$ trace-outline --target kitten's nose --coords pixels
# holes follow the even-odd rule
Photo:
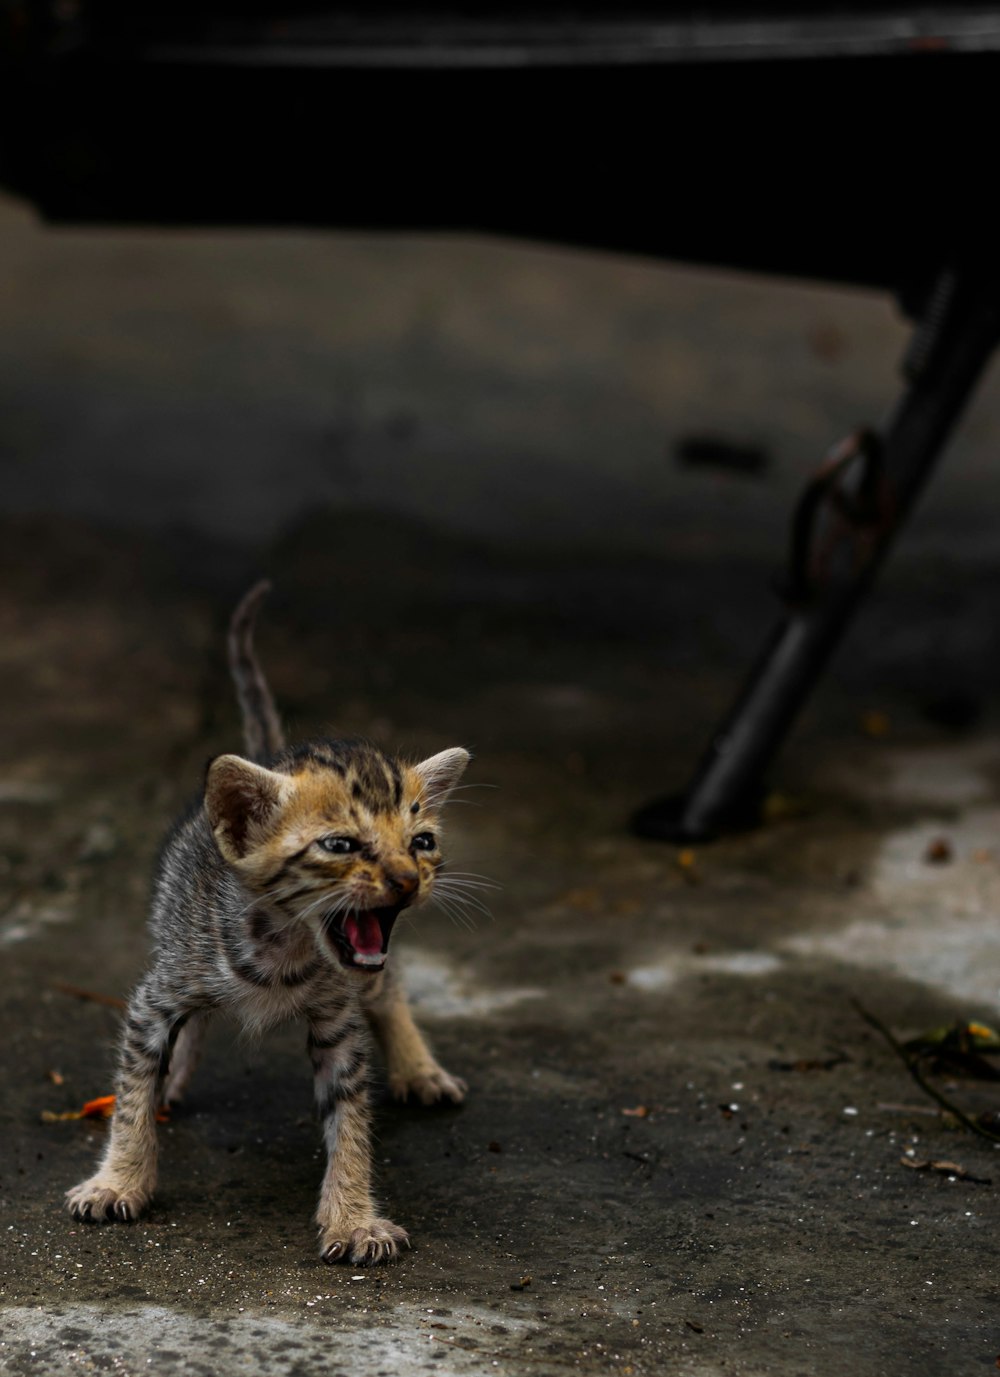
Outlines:
[[[415,891],[418,885],[419,875],[416,866],[399,867],[385,871],[385,884],[400,897],[407,897]]]

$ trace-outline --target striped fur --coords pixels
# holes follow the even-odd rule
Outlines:
[[[399,983],[385,964],[392,926],[399,911],[430,896],[441,860],[439,812],[469,759],[459,747],[411,766],[360,740],[320,740],[295,748],[286,747],[276,707],[253,650],[253,620],[267,585],[253,588],[234,613],[229,634],[230,663],[243,716],[246,756],[223,755],[209,766],[204,796],[174,827],[163,847],[153,885],[150,913],[152,953],[147,973],[130,998],[122,1032],[116,1106],[106,1150],[94,1176],[66,1194],[69,1209],[81,1221],[132,1220],[147,1206],[157,1182],[156,1108],[181,1098],[195,1069],[207,1023],[213,1012],[226,1012],[255,1034],[292,1017],[305,1019],[316,1103],[328,1159],[316,1217],[323,1260],[361,1264],[389,1260],[408,1241],[405,1231],[378,1215],[371,1192],[368,1030],[373,1030],[386,1058],[390,1089],[400,1098],[461,1101],[466,1086],[438,1065],[414,1022]]]

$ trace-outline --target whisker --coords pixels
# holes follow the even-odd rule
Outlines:
[[[234,916],[237,920],[257,905],[265,902],[269,903],[274,902],[281,897],[290,894],[300,886],[297,884],[286,887],[273,893],[267,893],[256,896]]]
[[[493,921],[493,913],[477,897],[444,887],[444,898],[454,906],[473,908]]]
[[[459,913],[464,913],[464,909],[456,895],[450,894],[439,894],[436,890],[431,897],[431,903],[435,903],[448,914]],[[472,914],[467,914],[470,919]]]
[[[437,873],[437,883],[447,881],[459,886],[471,889],[501,891],[503,886],[495,882],[484,879],[467,878],[462,872],[454,872],[444,869]]]
[[[444,789],[423,799],[422,807],[431,811],[438,805],[440,801],[472,803],[472,801],[454,798],[455,794],[474,789],[496,789],[501,786],[485,783],[472,783],[456,786],[451,789]]]
[[[474,932],[476,928],[475,922],[470,916],[463,913],[445,900],[436,896],[432,900],[452,922],[470,932]]]
[[[299,884],[280,897],[273,899],[274,906],[281,914],[280,930],[288,926],[289,906],[310,895],[312,891],[310,885]]]
[[[486,902],[486,895],[466,887],[463,883],[449,884],[445,876],[445,879],[435,881],[435,888],[441,888],[449,898],[458,899],[467,903],[473,903],[489,914],[489,906]]]
[[[438,791],[434,796],[439,797],[459,792],[463,792],[475,789],[497,789],[501,786],[491,783],[475,782],[461,784],[454,786],[450,789],[443,789]]]
[[[282,926],[282,930],[296,926],[304,921],[317,905],[310,905],[289,916],[287,922]]]
[[[473,910],[491,921],[494,921],[494,916],[492,912],[483,905],[467,898],[452,894],[445,896],[452,904],[461,908],[463,912]]]
[[[343,913],[347,913],[353,911],[360,911],[360,907],[352,894],[346,894],[336,898],[327,910],[328,916],[335,917]],[[326,902],[330,904],[329,897]]]
[[[445,898],[456,904],[475,909],[492,920],[494,914],[484,903],[475,896],[462,893],[458,891],[444,889]]]
[[[496,884],[496,882],[489,876],[476,872],[470,872],[454,870],[450,867],[444,867],[447,875],[460,876],[480,880],[490,884]]]
[[[348,896],[341,896],[333,899],[329,893],[323,893],[316,899],[297,912],[293,921],[298,922],[302,921],[311,913],[324,906],[328,907],[331,915],[340,912]]]

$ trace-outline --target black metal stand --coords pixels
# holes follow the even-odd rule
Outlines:
[[[714,737],[688,790],[682,795],[654,801],[636,812],[631,828],[642,837],[685,843],[705,842],[759,822],[764,773],[868,589],[894,537],[927,480],[940,451],[1000,337],[1000,282],[969,270],[950,269],[942,273],[925,303],[902,369],[910,384],[880,433],[861,431],[832,452],[803,494],[793,521],[791,570],[784,592],[788,606],[729,715]]]

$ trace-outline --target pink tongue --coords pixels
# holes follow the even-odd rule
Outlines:
[[[374,913],[366,912],[359,915],[350,914],[345,920],[343,926],[344,933],[356,952],[365,955],[382,954],[382,934],[380,925]]]

